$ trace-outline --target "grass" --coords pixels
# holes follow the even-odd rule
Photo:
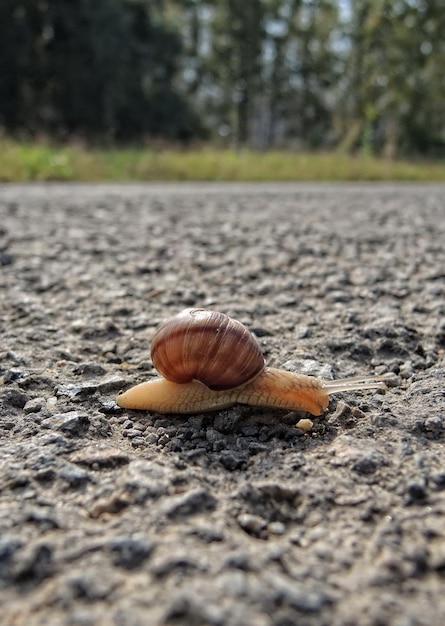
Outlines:
[[[445,181],[445,161],[415,161],[401,160],[389,161],[366,155],[351,155],[334,152],[326,153],[305,153],[286,151],[257,152],[248,150],[237,151],[207,147],[186,150],[170,149],[130,148],[93,149],[76,146],[57,147],[42,143],[23,143],[0,137],[0,182],[57,181],[229,181],[388,181],[392,180],[409,181]]]

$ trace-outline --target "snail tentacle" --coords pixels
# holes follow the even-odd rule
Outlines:
[[[339,379],[331,381],[327,381],[323,380],[322,387],[328,395],[335,393],[346,391],[369,389],[377,389],[386,390],[387,386],[384,381],[384,377],[378,376],[374,376],[362,377],[358,376],[349,378]]]

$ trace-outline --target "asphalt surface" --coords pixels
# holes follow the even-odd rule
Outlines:
[[[269,184],[37,185],[0,186],[1,355],[0,368],[0,621],[3,626],[154,626],[158,625],[265,626],[442,626],[445,618],[445,186]],[[155,376],[149,353],[150,339],[160,321],[186,307],[212,307],[241,320],[256,334],[269,364],[329,378],[388,374],[388,391],[345,392],[332,397],[328,410],[305,431],[295,426],[303,416],[295,412],[239,406],[214,413],[181,416],[122,410],[114,402],[117,392]]]

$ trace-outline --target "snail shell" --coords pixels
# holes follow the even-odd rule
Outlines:
[[[201,308],[203,309],[185,309],[175,316],[165,321],[157,330],[152,340],[151,349],[152,360],[158,372],[169,381],[182,384],[198,380],[212,390],[219,391],[236,388],[254,379],[265,367],[265,362],[259,345],[255,338],[242,323],[219,312]]]

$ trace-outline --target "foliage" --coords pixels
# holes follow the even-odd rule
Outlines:
[[[392,157],[401,149],[405,151],[426,151],[436,149],[445,150],[445,110],[443,106],[445,91],[442,69],[445,63],[445,41],[443,37],[445,26],[445,16],[442,0],[399,0],[395,2],[387,0],[363,0],[363,2],[354,2],[352,18],[348,26],[349,47],[350,54],[347,70],[345,115],[342,119],[346,144],[359,145],[366,150],[382,150],[387,157]],[[347,126],[354,131],[348,135]]]
[[[25,130],[32,134],[43,132],[61,138],[74,135],[110,140],[119,139],[136,139],[147,134],[175,139],[187,139],[203,131],[198,116],[173,86],[182,49],[181,38],[156,5],[142,0],[23,0],[2,0],[2,19],[0,23],[0,119],[7,131]],[[182,111],[178,117],[171,113],[177,110]]]
[[[172,0],[2,0],[2,18],[0,22],[0,127],[18,137],[50,136],[59,140],[83,138],[91,142],[143,142],[157,138],[170,142],[194,140],[207,137],[229,147],[323,149],[384,155],[388,159],[407,153],[445,154],[445,83],[442,76],[445,65],[445,14],[441,0]]]

